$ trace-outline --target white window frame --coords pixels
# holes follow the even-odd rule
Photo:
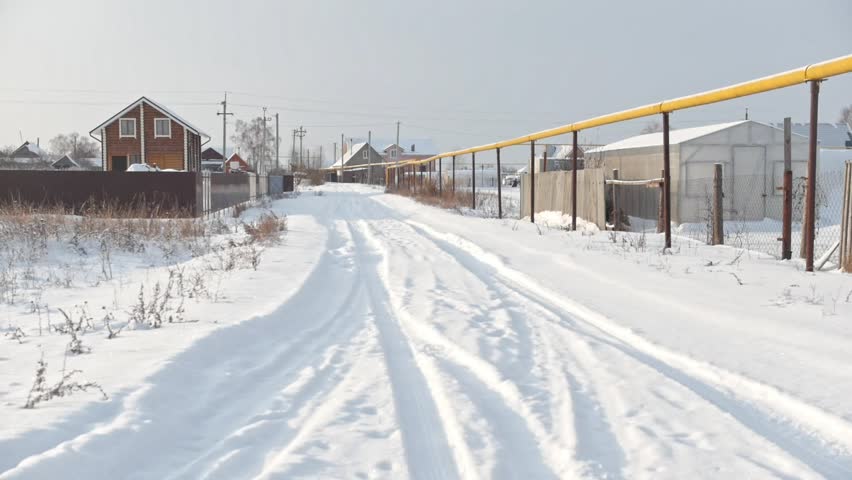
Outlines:
[[[136,138],[137,126],[137,119],[133,117],[127,118],[119,118],[119,138]],[[124,135],[121,127],[123,121],[132,121],[133,125],[133,135]]]
[[[368,159],[368,149],[367,151],[366,149],[362,151],[362,158],[364,159]]]
[[[171,129],[171,119],[167,118],[154,118],[154,138],[171,138],[172,134]],[[168,135],[157,135],[157,121],[166,121],[168,125]]]
[[[398,155],[397,154],[397,149],[393,148],[392,150],[391,148],[391,159],[396,159]]]

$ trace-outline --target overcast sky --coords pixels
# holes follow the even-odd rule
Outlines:
[[[86,132],[143,94],[164,103],[210,134],[214,146],[221,145],[221,119],[216,113],[225,90],[238,119],[259,116],[263,105],[281,116],[282,151],[289,150],[291,129],[303,124],[307,130],[305,146],[330,148],[341,136],[394,138],[396,120],[402,121],[402,138],[431,138],[438,149],[447,150],[481,144],[643,104],[714,88],[852,53],[852,2],[848,0],[581,1],[559,0],[423,0],[193,1],[159,0],[131,1],[99,0],[72,1],[0,0],[0,146],[40,137],[42,144],[59,132]],[[682,127],[741,119],[747,106],[753,119],[774,123],[789,115],[796,121],[808,121],[808,91],[804,85],[782,91],[673,114],[672,125]],[[836,121],[842,105],[852,103],[852,74],[824,83],[820,115],[822,121]],[[583,132],[581,141],[601,143],[638,133],[646,120]],[[523,158],[519,146],[509,156]]]

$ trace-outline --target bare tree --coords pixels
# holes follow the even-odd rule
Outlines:
[[[840,116],[838,121],[845,123],[852,130],[852,103],[842,108]]]
[[[267,158],[271,151],[274,152],[274,142],[275,136],[270,124],[266,126],[266,148],[264,153],[264,123],[262,117],[256,117],[247,122],[242,120],[237,120],[235,124],[235,133],[231,138],[235,145],[245,154],[247,162],[256,169],[261,162],[265,152]]]
[[[663,131],[663,127],[661,122],[657,120],[652,120],[645,125],[640,132],[640,134],[646,134],[662,132]],[[677,128],[670,124],[670,130],[674,130]]]
[[[76,161],[87,158],[93,158],[99,156],[99,147],[96,142],[76,132],[66,134],[60,134],[49,141],[50,149],[52,153],[59,156],[67,154]]]

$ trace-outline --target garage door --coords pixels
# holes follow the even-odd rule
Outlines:
[[[179,153],[178,154],[168,153],[150,153],[148,156],[148,164],[157,166],[161,169],[167,169],[184,170],[183,155]]]

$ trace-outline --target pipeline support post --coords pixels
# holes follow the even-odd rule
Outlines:
[[[671,248],[671,193],[670,162],[670,149],[669,134],[670,130],[669,121],[669,112],[663,112],[663,141],[664,179],[664,208],[663,208],[665,240],[665,248]]]
[[[456,187],[455,175],[456,169],[456,157],[454,154],[452,157],[452,193],[453,197],[455,197]]]
[[[502,200],[501,183],[502,185],[501,176],[501,167],[500,148],[496,148],[496,157],[497,179],[497,190],[498,196],[497,200],[498,204],[498,219],[502,219]]]
[[[577,185],[578,151],[578,132],[573,130],[572,153],[572,187],[571,200],[572,222],[572,231],[576,231],[577,227]]]
[[[530,164],[529,162],[530,170],[530,217],[531,223],[535,223],[535,171],[534,167],[535,159],[535,142],[531,140],[530,145],[531,146],[530,153]]]
[[[442,186],[443,188],[442,166],[442,158],[438,158],[437,163],[438,161],[438,184],[439,196],[442,197],[443,195]]]
[[[805,253],[806,271],[812,272],[814,268],[814,257],[815,223],[816,212],[815,203],[816,197],[817,153],[818,119],[818,109],[820,85],[820,81],[811,81],[810,100],[810,121],[808,171],[806,197],[806,223],[804,226],[806,233]]]
[[[475,174],[475,169],[476,165],[475,160],[475,152],[473,152],[472,155],[471,181],[472,195],[472,209],[475,210],[476,208],[476,197]]]

